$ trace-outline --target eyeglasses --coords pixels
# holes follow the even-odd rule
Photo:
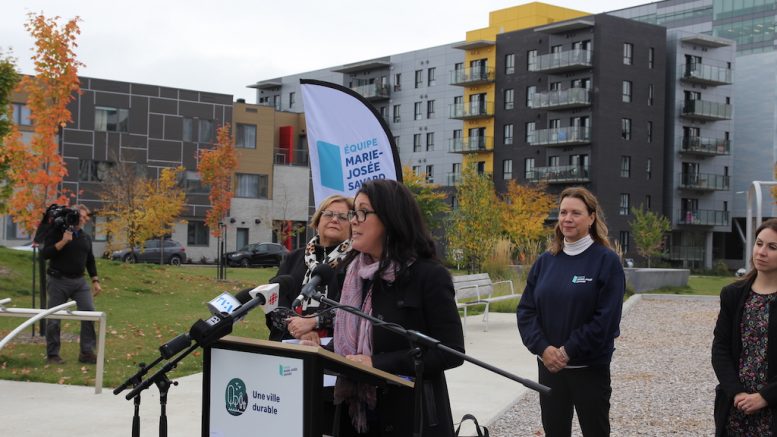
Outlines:
[[[376,214],[376,212],[362,209],[363,210],[352,210],[348,212],[348,220],[350,221],[356,218],[357,223],[363,223],[367,218],[368,214]]]
[[[336,218],[341,221],[345,221],[349,220],[349,214],[345,213],[340,213],[328,210],[326,210],[322,212],[321,216],[326,218],[330,220]]]

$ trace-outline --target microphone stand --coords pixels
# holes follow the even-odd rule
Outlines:
[[[147,366],[143,363],[139,363],[140,370],[128,379],[113,391],[114,396],[120,393],[130,385],[134,388],[142,383],[142,377],[152,368],[162,361],[162,357],[160,356],[153,362]],[[134,413],[132,421],[132,437],[140,437],[140,420],[139,411],[141,400],[140,393],[133,399],[134,407]]]
[[[421,437],[423,428],[422,406],[423,372],[423,351],[428,348],[434,348],[469,362],[490,371],[520,383],[526,387],[546,395],[552,393],[550,388],[538,383],[521,377],[484,362],[443,344],[439,340],[414,330],[407,329],[397,324],[386,322],[371,315],[367,314],[355,307],[343,305],[315,291],[310,297],[320,302],[336,308],[341,309],[369,321],[375,326],[381,327],[408,339],[411,345],[411,352],[413,356],[416,375],[414,387],[414,436]]]

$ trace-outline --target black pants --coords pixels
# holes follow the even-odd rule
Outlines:
[[[540,395],[540,402],[543,428],[547,437],[566,437],[571,436],[573,409],[576,411],[583,436],[590,437],[609,436],[610,432],[609,415],[611,390],[611,380],[609,366],[588,367],[573,369],[566,369],[554,374],[549,372],[542,362],[538,360],[539,374],[539,382],[551,388],[552,392],[550,396]]]

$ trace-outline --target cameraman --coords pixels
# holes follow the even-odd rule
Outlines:
[[[87,311],[94,311],[93,295],[97,296],[102,290],[97,273],[91,238],[83,229],[89,220],[89,208],[80,204],[75,207],[80,215],[78,224],[66,229],[53,229],[46,238],[41,254],[44,259],[50,260],[47,275],[48,308],[63,304],[70,299],[76,300],[78,310]],[[96,341],[94,322],[82,320],[80,335],[80,349],[79,362],[93,364],[97,362],[94,352]],[[48,319],[46,329],[47,351],[47,363],[52,364],[64,364],[59,354],[60,346],[60,319]],[[84,277],[85,268],[91,278],[92,290]]]

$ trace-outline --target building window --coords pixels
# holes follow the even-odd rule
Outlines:
[[[630,210],[630,195],[627,193],[621,193],[620,196],[619,211],[619,215],[628,215]]]
[[[195,171],[186,171],[185,175],[184,186],[186,193],[195,194],[209,194],[209,187],[202,183],[200,174]]]
[[[215,137],[214,120],[205,120],[199,119],[199,142],[204,143],[211,143]]]
[[[79,181],[97,182],[101,182],[106,180],[110,171],[114,167],[114,162],[104,161],[99,161],[88,159],[81,159],[79,162]]]
[[[527,70],[529,71],[533,71],[536,69],[537,61],[537,50],[531,50],[527,51]]]
[[[430,119],[434,117],[435,111],[435,100],[428,100],[427,103],[427,118]]]
[[[630,140],[631,138],[631,119],[627,118],[622,118],[622,138],[625,140]]]
[[[628,103],[632,101],[632,82],[630,81],[623,81],[622,84],[622,101]]]
[[[553,155],[548,157],[548,166],[551,167],[559,167],[560,165],[560,157],[557,155]]]
[[[396,123],[400,122],[400,105],[394,105],[393,108],[393,122]]]
[[[527,108],[531,108],[533,107],[533,103],[534,97],[536,93],[536,86],[529,86],[527,87],[526,96],[526,106]]]
[[[527,180],[533,180],[534,178],[535,158],[525,158],[524,163],[524,178]]]
[[[209,232],[207,227],[204,221],[199,221],[189,220],[187,226],[187,245],[192,246],[208,246],[209,242]]]
[[[6,225],[6,229],[5,238],[8,240],[27,240],[31,237],[24,231],[23,227],[17,226],[10,215],[6,215],[5,218]]]
[[[653,84],[650,84],[648,88],[648,106],[653,106],[654,102],[654,88]]]
[[[434,132],[428,132],[426,135],[426,151],[433,151],[434,149],[435,136]]]
[[[647,141],[648,143],[652,143],[653,137],[653,123],[652,121],[648,121],[647,124]]]
[[[30,115],[31,113],[29,108],[26,104],[18,103],[13,103],[13,115],[12,113],[13,122],[18,125],[27,126],[31,125]]]
[[[434,183],[434,172],[433,165],[427,165],[426,168],[426,174],[425,172],[426,178],[426,182],[429,183]]]
[[[535,142],[535,140],[536,122],[527,122],[525,126],[525,138],[526,142],[530,144],[534,142]]]
[[[513,54],[508,54],[506,55],[505,56],[505,74],[513,74],[515,71],[515,55]]]
[[[295,98],[296,100],[295,92],[290,92],[289,95],[289,108],[293,108],[295,104]]]
[[[620,166],[620,176],[624,178],[629,178],[630,174],[631,160],[629,156],[623,156],[621,157]]]
[[[421,150],[421,134],[418,134],[418,133],[413,135],[413,152],[420,152]]]
[[[622,253],[626,253],[629,252],[629,247],[630,235],[629,231],[620,231],[619,234],[619,242],[621,247]]]
[[[396,73],[394,76],[394,81],[393,90],[396,91],[401,91],[401,73]]]
[[[415,73],[415,88],[420,88],[423,82],[422,75],[423,70],[416,70]]]
[[[421,176],[421,166],[415,165],[416,166],[412,166],[412,170],[415,176]]]
[[[632,65],[633,61],[633,44],[629,43],[624,43],[623,46],[623,64],[626,65]]]
[[[436,83],[436,67],[432,67],[427,69],[427,85],[430,86],[434,86]]]
[[[247,148],[256,149],[256,125],[242,124],[238,123],[236,127],[237,127],[236,143],[236,147],[241,148]]]
[[[645,198],[645,205],[644,205],[647,210],[651,210],[652,208],[652,199],[651,195],[646,195]]]
[[[655,54],[655,49],[652,47],[650,47],[648,53],[648,68],[652,69],[654,68]]]
[[[108,107],[103,107],[97,106],[95,109],[95,131],[122,132],[128,132],[128,109],[120,109]]]
[[[259,174],[242,174],[238,173],[236,176],[237,184],[235,197],[268,199],[268,185],[269,179],[267,175]]]
[[[513,144],[513,124],[505,124],[503,128],[503,132],[504,144],[506,145]]]
[[[646,164],[646,179],[649,180],[652,178],[652,159],[647,159]]]
[[[422,102],[415,102],[414,105],[414,120],[420,120],[422,117]]]
[[[514,108],[514,90],[512,89],[505,89],[504,92],[504,109],[506,110],[510,110]]]
[[[507,159],[502,162],[503,179],[506,180],[512,179],[512,171],[513,163],[511,159]]]

